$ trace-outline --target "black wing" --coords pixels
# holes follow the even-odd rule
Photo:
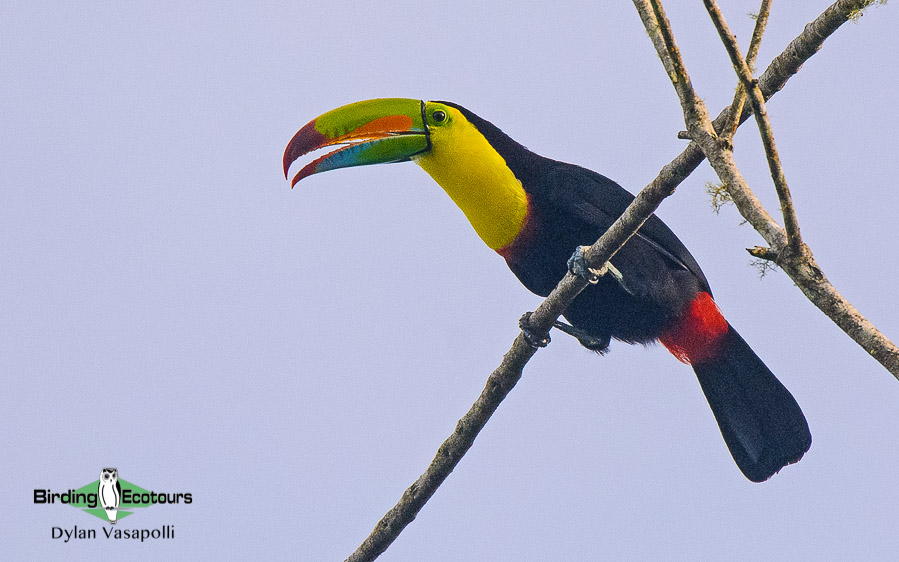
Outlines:
[[[548,192],[538,194],[567,213],[584,222],[598,227],[597,237],[603,233],[624,211],[634,198],[632,194],[610,179],[595,172],[572,164],[555,163],[551,167],[546,182],[540,182],[541,187]],[[652,215],[641,227],[636,236],[666,258],[674,268],[679,268],[690,272],[698,279],[705,290],[709,292],[708,283],[701,269],[695,259],[674,233],[656,216]]]

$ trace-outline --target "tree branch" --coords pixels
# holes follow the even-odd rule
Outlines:
[[[347,562],[357,562],[373,560],[386,550],[408,524],[412,522],[421,509],[451,472],[472,445],[476,437],[503,400],[521,378],[524,366],[537,350],[527,343],[520,333],[500,364],[488,378],[485,388],[470,409],[459,421],[452,435],[443,442],[427,469],[403,494],[400,500],[378,523],[372,532],[351,556],[347,558]]]
[[[826,39],[858,12],[872,2],[872,0],[838,0],[824,11],[820,16],[806,26],[800,34],[776,57],[772,61],[758,80],[758,85],[766,100],[782,89],[792,76],[797,73],[803,64],[820,49]],[[672,191],[701,164],[705,157],[697,142],[691,142],[668,166],[678,172],[669,178]],[[767,236],[761,231],[767,230],[769,216],[758,200],[752,194],[743,198],[739,207],[742,215],[768,240],[768,236],[777,237],[777,232],[769,232]],[[717,132],[726,131],[732,128],[730,106],[720,113],[712,123]],[[743,107],[738,122],[743,123],[752,113],[750,107]],[[655,46],[658,33],[646,28]],[[666,72],[670,72],[666,65]]]
[[[770,13],[770,8],[772,0],[763,0],[757,17],[746,58],[746,63],[751,70],[754,67],[755,61]],[[721,131],[726,138],[732,139],[739,125],[739,116],[742,115],[743,106],[745,101],[745,89],[741,81],[738,87],[732,103],[729,109],[729,125]]]
[[[500,365],[488,378],[486,386],[471,408],[458,423],[453,433],[440,447],[426,471],[403,494],[400,500],[378,523],[370,535],[347,560],[357,562],[373,560],[383,553],[409,523],[414,520],[420,510],[456,466],[501,402],[521,378],[524,366],[537,351],[519,334]],[[676,188],[704,159],[703,152],[694,141],[681,154],[661,170],[659,174],[635,199],[625,212],[598,242],[584,252],[588,265],[597,269],[633,234],[664,198],[673,193]],[[862,7],[865,2],[840,0],[810,24],[771,64],[759,80],[759,88],[767,99],[781,89],[802,64],[818,50],[825,39]],[[582,279],[568,274],[531,317],[531,326],[535,331],[547,333],[554,321],[586,284]],[[728,122],[730,112],[728,107],[714,121],[716,129],[721,130]],[[750,111],[745,107],[739,116],[738,124],[748,118]]]
[[[760,132],[770,171],[780,203],[789,248],[792,253],[796,253],[801,243],[800,229],[785,175],[777,150],[770,121],[767,114],[764,98],[753,77],[749,66],[740,52],[739,46],[715,0],[703,0],[709,14],[730,57],[743,89],[748,92],[753,110]]]
[[[871,4],[875,0],[837,0],[812,22],[805,26],[802,32],[776,57],[772,61],[758,80],[758,85],[764,96],[766,101],[784,87],[791,77],[797,73],[803,64],[819,50],[826,39],[842,25],[858,14],[860,10]],[[672,163],[677,162],[684,175],[678,178],[672,178],[675,187],[685,179],[706,158],[697,144],[692,141]],[[726,131],[725,126],[730,123],[731,115],[730,108],[726,108],[712,121],[716,131]],[[751,116],[751,108],[743,107],[739,119],[740,124]],[[650,32],[651,39],[654,34]]]
[[[899,349],[842,296],[828,280],[814,259],[810,248],[797,238],[794,245],[788,244],[787,233],[773,221],[749,188],[734,162],[731,143],[720,141],[701,101],[692,89],[670,27],[659,0],[633,0],[651,37],[656,33],[665,40],[653,42],[680,99],[688,132],[700,148],[727,189],[739,211],[767,241],[777,256],[776,263],[781,266],[807,297],[813,303],[899,380]],[[837,2],[824,13],[833,14],[833,7],[839,4],[846,10],[843,21],[871,2],[869,0],[854,2]],[[812,29],[813,35],[819,28],[810,24],[803,33]]]

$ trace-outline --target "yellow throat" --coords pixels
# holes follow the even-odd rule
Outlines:
[[[447,193],[463,212],[481,239],[492,249],[499,249],[512,242],[521,230],[527,213],[527,196],[520,182],[514,175],[501,155],[494,149],[483,135],[456,108],[431,102],[427,104],[429,118],[437,105],[439,111],[444,111],[448,118],[442,123],[429,126],[432,147],[430,151],[414,159]]]

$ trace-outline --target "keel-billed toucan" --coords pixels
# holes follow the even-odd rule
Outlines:
[[[315,150],[336,145],[341,147],[309,163],[294,176],[292,185],[311,174],[343,167],[412,160],[430,174],[462,210],[482,240],[505,259],[512,271],[530,291],[546,297],[566,273],[569,258],[577,247],[594,243],[631,202],[634,196],[608,178],[581,167],[541,157],[510,138],[497,127],[454,103],[393,98],[358,102],[332,110],[303,126],[288,144],[283,159],[285,177],[292,162]],[[653,215],[610,261],[620,275],[605,275],[584,290],[563,314],[579,333],[593,338],[590,347],[602,352],[611,339],[646,344],[658,340],[680,360],[692,365],[736,464],[751,481],[764,481],[786,465],[798,461],[812,444],[807,422],[795,399],[722,316],[699,265],[672,231]]]

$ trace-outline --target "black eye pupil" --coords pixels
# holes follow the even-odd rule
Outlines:
[[[434,121],[439,123],[444,121],[446,118],[446,114],[444,111],[438,110],[432,114]]]

